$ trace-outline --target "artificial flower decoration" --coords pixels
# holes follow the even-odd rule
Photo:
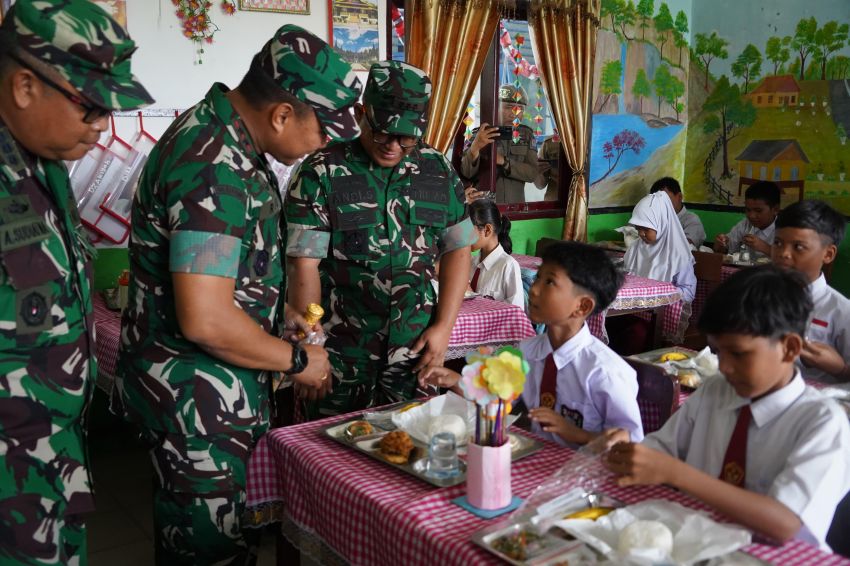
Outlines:
[[[525,372],[523,366],[524,361],[522,357],[508,351],[502,351],[501,353],[485,362],[481,373],[482,379],[488,386],[491,393],[506,401],[510,401],[516,398],[522,393],[525,382]],[[526,369],[529,364],[525,363]]]
[[[496,399],[495,395],[491,394],[487,383],[483,380],[481,369],[484,364],[482,360],[467,365],[463,368],[460,382],[460,386],[464,394],[464,397],[479,405],[487,405]]]
[[[213,3],[208,0],[171,0],[173,5],[177,8],[175,14],[180,19],[182,27],[182,34],[188,39],[196,43],[197,63],[201,64],[204,51],[202,43],[212,44],[214,33],[220,29],[211,21],[209,13]],[[228,15],[232,15],[237,11],[233,0],[222,0],[220,6],[222,11]]]

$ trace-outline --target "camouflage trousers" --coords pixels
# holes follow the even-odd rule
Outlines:
[[[246,500],[246,475],[248,458],[256,441],[265,429],[254,431],[240,431],[204,436],[188,436],[156,432],[149,436],[154,443],[151,453],[158,482],[154,496],[154,520],[156,564],[164,566],[195,565],[255,565],[261,532],[255,529],[243,529],[241,520]]]
[[[412,371],[418,361],[418,357],[390,364],[371,359],[347,358],[330,353],[330,360],[332,367],[333,392],[318,402],[306,402],[303,415],[310,420],[341,414],[414,398],[417,392],[417,375]]]
[[[83,515],[68,515],[63,518],[55,519],[47,518],[38,511],[43,508],[38,501],[32,501],[33,496],[29,495],[0,502],[3,526],[0,530],[0,566],[40,566],[52,565],[85,566],[87,562],[86,536]],[[19,525],[36,528],[26,540],[17,540],[8,533],[22,534],[15,528],[6,531],[6,526],[15,515],[22,520]]]

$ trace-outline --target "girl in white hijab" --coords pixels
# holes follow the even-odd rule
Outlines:
[[[694,270],[694,259],[684,232],[668,195],[663,190],[639,200],[628,223],[637,229],[640,240],[631,246],[625,254],[624,265],[629,272],[643,277],[672,283],[682,292],[682,302],[690,304],[693,300],[697,282]]]

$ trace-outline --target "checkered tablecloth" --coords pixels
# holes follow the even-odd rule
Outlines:
[[[469,351],[481,345],[497,346],[516,343],[535,334],[530,322],[524,311],[516,305],[481,297],[477,297],[463,302],[450,337],[446,359],[462,358]]]
[[[499,560],[470,542],[471,534],[490,524],[449,502],[465,492],[464,485],[439,489],[344,447],[324,436],[320,429],[351,416],[347,415],[270,431],[262,438],[249,463],[247,505],[252,508],[277,501],[282,502],[287,523],[293,523],[306,533],[318,537],[352,565],[388,564],[423,565],[438,564],[453,565],[496,564]],[[543,450],[512,465],[512,485],[514,494],[524,498],[572,456],[572,451],[547,442]],[[753,544],[743,550],[776,565],[816,564],[821,565],[850,564],[840,557],[822,552],[802,542],[794,541],[781,547]],[[601,491],[629,503],[660,497],[707,512],[705,505],[685,495],[662,486],[620,488],[609,479],[602,479]]]
[[[680,300],[681,294],[675,286],[669,283],[627,274],[623,285],[607,311],[613,315],[615,311],[664,307],[661,314],[663,335],[673,337],[679,333],[683,308],[683,304]],[[513,256],[521,266],[521,274],[526,291],[531,286],[541,262],[540,258],[524,255],[514,254]],[[600,313],[587,319],[588,326],[593,335],[607,342],[604,326],[606,313]]]
[[[692,320],[697,321],[708,295],[708,283],[703,280],[698,280],[692,305]],[[730,277],[734,273],[740,270],[740,267],[728,265],[722,265],[721,270],[720,279],[721,283]]]
[[[108,309],[100,293],[94,293],[93,306],[95,321],[96,356],[98,361],[98,386],[108,393],[111,389],[114,378],[120,340],[120,333],[121,313]]]

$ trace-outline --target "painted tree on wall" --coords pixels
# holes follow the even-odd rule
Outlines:
[[[652,17],[654,13],[654,0],[639,0],[637,7],[637,14],[640,16],[641,20],[640,26],[642,30],[642,39],[645,40],[645,31],[649,26],[648,22]]]
[[[761,71],[762,56],[758,49],[752,44],[748,44],[737,58],[731,67],[732,74],[736,77],[744,79],[744,88],[743,92],[747,94],[750,81],[755,82]]]
[[[604,21],[605,17],[610,17],[612,31],[616,31],[615,22],[616,14],[624,8],[624,0],[602,0],[600,8],[600,18]]]
[[[705,69],[705,77],[704,86],[706,91],[708,91],[709,73],[709,68],[710,64],[715,58],[724,59],[728,58],[728,52],[726,48],[728,45],[728,41],[719,36],[714,31],[709,35],[699,33],[695,35],[696,43],[694,50],[698,58],[702,63]]]
[[[626,31],[626,26],[634,26],[637,18],[637,11],[633,0],[628,0],[624,7],[618,12],[615,19],[620,28],[621,33],[626,40],[633,40],[633,37],[629,37]]]
[[[796,27],[794,36],[790,40],[791,47],[796,51],[799,57],[800,66],[799,79],[804,81],[805,75],[806,58],[815,50],[815,37],[817,30],[817,23],[814,17],[803,19],[799,21]]]
[[[658,14],[653,18],[654,26],[657,33],[657,37],[660,41],[659,54],[660,58],[663,59],[663,49],[664,45],[669,39],[668,33],[675,29],[674,21],[668,5],[664,2],[662,2],[659,8]]]
[[[781,38],[776,36],[768,38],[765,49],[765,58],[774,64],[773,74],[777,75],[780,68],[790,59],[790,50],[787,48],[790,43],[790,37]]]
[[[721,178],[727,178],[731,177],[728,158],[728,142],[736,137],[741,129],[751,126],[755,122],[756,111],[751,101],[743,98],[737,85],[732,85],[724,74],[717,82],[714,89],[703,104],[703,111],[710,113],[703,126],[703,131],[707,133],[718,132],[719,141],[722,145],[723,167]]]
[[[598,183],[610,175],[614,170],[623,154],[627,151],[633,151],[636,155],[645,147],[646,143],[645,139],[637,132],[629,129],[625,129],[614,136],[613,140],[603,143],[603,156],[608,162],[609,168],[603,176],[591,183],[591,186]]]
[[[636,74],[632,89],[632,93],[639,99],[639,113],[642,114],[642,105],[643,99],[651,96],[651,85],[643,68],[639,68]]]
[[[850,57],[839,55],[830,60],[827,66],[827,74],[833,79],[844,79],[848,77],[848,71],[850,71]]]
[[[688,46],[688,42],[686,36],[689,30],[687,16],[681,9],[676,16],[674,24],[674,43],[677,48],[679,48],[679,65],[681,68],[682,62],[682,49]]]
[[[612,60],[605,63],[602,71],[600,89],[602,93],[605,97],[600,107],[600,111],[603,111],[605,106],[614,94],[619,94],[622,92],[620,87],[622,74],[622,63],[618,60]]]
[[[821,80],[826,80],[827,75],[826,71],[828,59],[832,53],[844,47],[848,39],[848,32],[850,32],[850,25],[846,23],[840,25],[835,21],[829,21],[822,27],[816,30],[814,38],[815,50],[815,58],[821,62]]]
[[[679,114],[682,108],[678,101],[684,94],[685,90],[685,86],[683,82],[671,74],[667,65],[662,65],[656,72],[653,82],[658,103],[658,116],[661,117],[660,109],[662,100],[665,101],[672,106],[676,113],[676,119],[678,122]]]

